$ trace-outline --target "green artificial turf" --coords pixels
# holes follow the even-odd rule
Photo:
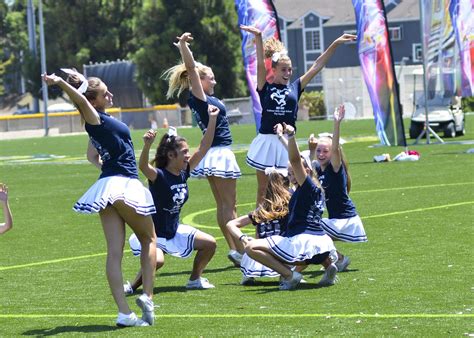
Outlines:
[[[316,265],[303,271],[307,282],[294,291],[279,292],[277,280],[264,279],[252,287],[240,286],[241,273],[228,262],[226,244],[216,224],[215,205],[207,180],[189,180],[190,197],[182,212],[183,220],[217,237],[218,249],[204,274],[217,289],[187,292],[184,287],[191,271],[192,259],[166,258],[165,265],[157,274],[155,285],[155,303],[159,305],[155,327],[118,329],[114,325],[116,309],[105,278],[105,243],[98,215],[78,215],[70,208],[97,178],[99,173],[85,158],[87,135],[82,135],[0,141],[0,181],[10,186],[10,203],[14,218],[14,228],[0,238],[0,336],[99,335],[136,336],[392,336],[460,336],[474,333],[474,261],[473,257],[474,231],[474,154],[468,154],[466,150],[474,148],[474,117],[467,116],[466,136],[446,140],[447,144],[426,144],[425,140],[409,148],[422,154],[418,162],[373,163],[373,156],[388,153],[393,157],[404,148],[374,146],[376,142],[373,120],[345,121],[342,126],[342,137],[349,141],[344,146],[353,182],[351,196],[365,225],[370,242],[360,244],[336,243],[339,250],[352,258],[348,272],[339,273],[340,282],[333,287],[320,288],[316,285],[322,273]],[[232,126],[236,156],[243,173],[237,184],[240,215],[251,210],[256,194],[255,172],[245,164],[246,149],[255,135],[254,126]],[[302,150],[308,134],[332,130],[332,121],[298,122],[298,137]],[[123,264],[124,278],[132,280],[139,266],[139,259],[132,256],[126,243]],[[196,127],[178,130],[195,148],[202,135]],[[143,146],[141,138],[144,131],[132,131],[137,155]],[[128,296],[133,311],[139,311],[134,302],[135,296]]]

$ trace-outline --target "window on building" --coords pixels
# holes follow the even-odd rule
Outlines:
[[[313,50],[320,50],[321,48],[321,35],[319,30],[308,30],[305,32],[306,50],[306,51]]]
[[[400,26],[396,27],[389,27],[389,33],[391,41],[401,41],[402,39],[402,27]]]
[[[423,57],[422,44],[420,43],[416,43],[412,45],[412,58],[413,62],[421,62],[423,61]]]

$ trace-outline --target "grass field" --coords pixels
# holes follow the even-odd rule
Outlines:
[[[191,269],[192,259],[185,260],[168,257],[155,282],[155,303],[159,305],[155,327],[118,329],[114,326],[116,309],[105,278],[105,243],[98,215],[78,215],[70,209],[78,197],[97,179],[98,171],[84,159],[87,139],[84,135],[4,141],[0,141],[0,181],[8,183],[10,190],[10,202],[14,217],[14,228],[0,238],[0,336],[98,335],[137,336],[381,336],[460,336],[474,333],[474,192],[474,154],[465,153],[474,143],[422,144],[408,147],[421,153],[420,162],[372,163],[373,155],[389,153],[393,156],[404,150],[398,147],[371,147],[376,143],[373,120],[343,122],[342,134],[349,142],[343,146],[349,160],[353,182],[351,195],[363,220],[369,239],[369,243],[357,244],[336,243],[339,250],[351,257],[350,271],[339,274],[340,282],[333,287],[320,289],[316,285],[322,273],[316,265],[303,272],[308,283],[291,292],[280,292],[276,280],[264,280],[252,288],[240,286],[241,271],[232,267],[226,257],[227,248],[215,221],[214,201],[206,180],[190,180],[190,198],[183,210],[184,221],[214,235],[218,240],[218,250],[204,275],[217,287],[213,290],[186,291],[184,287]],[[255,199],[256,181],[254,172],[245,163],[246,148],[254,136],[254,126],[234,126],[232,130],[237,157],[244,175],[238,182],[238,213],[249,212]],[[302,141],[311,132],[331,131],[331,121],[299,123],[298,136]],[[127,244],[123,264],[124,278],[132,279],[139,265],[139,259],[132,257]],[[198,129],[180,129],[179,133],[187,137],[193,147],[201,137]],[[454,140],[459,141],[474,141],[474,117],[467,119],[467,135]],[[133,131],[136,153],[142,149],[142,131]],[[128,298],[133,310],[139,312],[133,296]]]

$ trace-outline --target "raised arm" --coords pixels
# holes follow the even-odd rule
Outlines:
[[[13,224],[13,219],[11,211],[9,206],[8,199],[8,188],[5,184],[1,183],[0,184],[0,203],[2,206],[5,223],[0,223],[0,234],[2,234],[8,231],[12,228]]]
[[[278,137],[279,141],[283,144],[286,150],[288,150],[288,140],[284,137],[283,136],[283,125],[279,123],[280,124],[275,125],[274,128],[274,132]]]
[[[318,144],[318,140],[319,139],[315,138],[314,134],[310,134],[308,141],[309,157],[311,161],[314,161],[316,158],[316,149]]]
[[[193,55],[189,47],[189,42],[194,40],[190,32],[184,32],[181,36],[177,37],[179,43],[175,43],[179,50],[184,63],[191,83],[191,87],[193,95],[199,99],[203,101],[207,101],[206,95],[203,89],[200,78]]]
[[[144,142],[144,146],[139,159],[139,168],[146,178],[152,182],[156,181],[157,174],[156,170],[149,162],[149,155],[150,149],[153,143],[156,136],[156,132],[152,129],[150,129],[144,134],[143,138]]]
[[[83,94],[60,77],[54,74],[48,75],[46,73],[42,75],[43,79],[48,86],[57,85],[69,96],[73,103],[77,106],[79,111],[81,115],[88,124],[93,125],[100,125],[100,120],[99,115],[95,109]]]
[[[240,28],[245,31],[249,32],[255,36],[256,47],[257,61],[257,89],[261,90],[265,84],[266,80],[266,72],[264,54],[264,49],[263,44],[262,33],[257,27],[241,25]]]
[[[295,129],[290,125],[284,123],[283,125],[284,129],[284,133],[288,136],[288,150],[289,160],[292,167],[294,176],[299,186],[303,184],[306,179],[307,174],[302,161],[298,146],[296,142],[295,135]]]
[[[357,37],[356,35],[348,34],[343,34],[330,45],[315,61],[309,70],[303,75],[300,78],[301,86],[303,90],[306,86],[322,69],[326,65],[330,58],[334,53],[338,46],[346,42],[355,41]]]
[[[220,111],[218,107],[212,105],[208,105],[209,121],[205,132],[198,148],[194,154],[191,157],[189,161],[190,170],[193,170],[199,163],[206,154],[212,144],[214,137],[217,117]]]
[[[345,113],[345,109],[343,103],[336,108],[334,115],[334,127],[332,140],[331,157],[331,162],[334,172],[338,172],[342,164],[342,156],[340,146],[340,124],[344,117]]]

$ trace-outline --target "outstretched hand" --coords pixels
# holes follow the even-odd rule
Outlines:
[[[336,43],[341,44],[348,42],[356,41],[357,37],[357,35],[349,34],[346,33],[342,35],[337,39],[335,41]]]
[[[42,73],[42,78],[45,83],[49,86],[58,84],[61,81],[61,77],[58,76],[53,73],[54,74],[49,75],[45,73],[43,75]]]
[[[0,183],[0,201],[5,202],[9,201],[8,200],[8,188],[6,184]]]
[[[143,138],[144,142],[146,145],[150,145],[153,144],[154,141],[156,136],[156,131],[152,129],[150,129],[144,134]]]
[[[344,104],[341,104],[335,109],[334,114],[334,121],[336,122],[340,122],[344,119],[345,113],[345,109]]]
[[[283,125],[279,123],[275,125],[273,129],[275,134],[278,135],[282,135],[283,133]]]
[[[308,139],[308,146],[310,151],[316,149],[318,144],[318,139],[313,135],[315,134],[310,134],[309,138]]]
[[[193,38],[191,33],[187,32],[186,32],[181,35],[182,36],[177,36],[178,42],[177,42],[173,44],[179,48],[180,43],[181,44],[188,44],[188,42],[193,41],[194,38]]]
[[[256,36],[258,36],[262,34],[261,30],[256,27],[252,26],[240,25],[240,29],[248,32],[255,35]]]
[[[221,110],[217,107],[213,105],[208,105],[208,113],[209,117],[217,117],[220,111]]]
[[[293,136],[295,133],[295,128],[292,126],[288,124],[284,123],[283,124],[283,132],[287,135],[289,136]]]

